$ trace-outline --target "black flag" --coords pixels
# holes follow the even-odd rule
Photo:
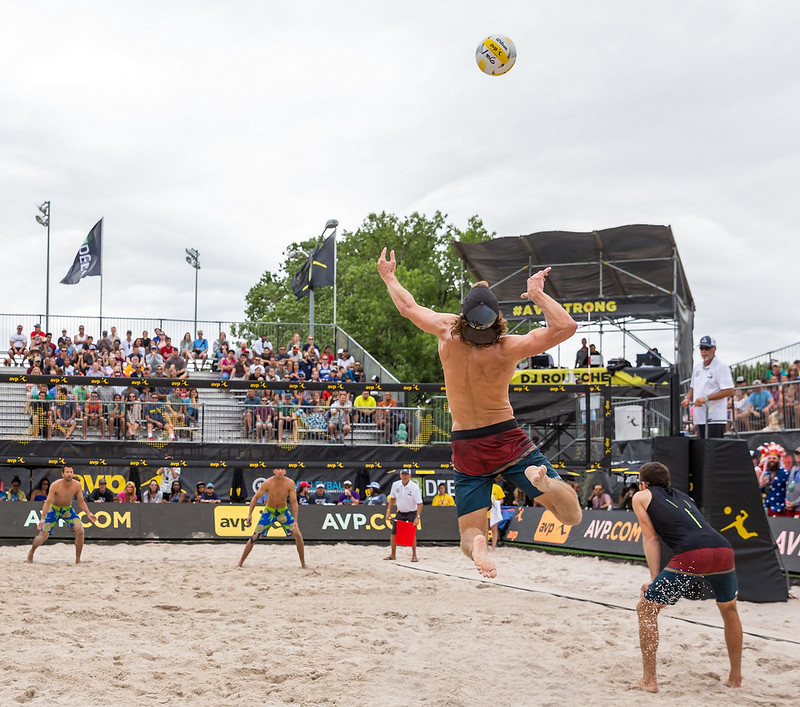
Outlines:
[[[301,299],[309,294],[309,290],[334,285],[334,270],[335,234],[332,234],[313,252],[306,263],[292,278],[291,284],[296,298]]]
[[[103,219],[101,218],[90,231],[80,248],[68,273],[61,281],[62,284],[76,284],[83,278],[89,276],[101,276],[101,248]]]

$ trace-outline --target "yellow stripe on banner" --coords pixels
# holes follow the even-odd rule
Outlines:
[[[484,41],[484,46],[496,57],[497,57],[503,65],[508,61],[508,56],[501,46],[489,38]]]

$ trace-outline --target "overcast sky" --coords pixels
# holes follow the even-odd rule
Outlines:
[[[0,312],[44,312],[46,233],[34,220],[37,202],[52,201],[50,312],[54,314],[97,314],[99,277],[71,286],[59,285],[86,233],[101,216],[105,218],[104,315],[193,318],[194,271],[184,262],[184,247],[197,247],[201,255],[199,318],[241,320],[246,292],[267,268],[275,270],[288,243],[319,234],[328,218],[353,231],[371,211],[444,213],[459,227],[474,213],[500,237],[553,229],[590,230],[634,223],[670,224],[696,301],[695,343],[705,332],[717,336],[719,357],[731,362],[797,341],[798,264],[800,91],[800,2],[717,1],[627,2],[450,1],[354,2],[88,2],[74,1],[0,4],[0,237],[5,257]],[[516,66],[503,77],[484,76],[473,56],[481,38],[496,31],[512,37],[519,51]],[[620,352],[609,338],[603,346],[607,358]],[[671,345],[655,337],[663,352]]]

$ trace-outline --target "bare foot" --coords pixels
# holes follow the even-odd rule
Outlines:
[[[33,553],[32,551],[28,553],[26,562],[32,564],[33,562]]]
[[[396,558],[394,556],[390,555],[385,557],[382,559],[387,560],[394,561]]]
[[[473,540],[472,554],[472,558],[479,573],[483,576],[489,578],[493,578],[497,576],[496,565],[489,557],[489,553],[486,539],[484,535],[478,533]]]
[[[547,475],[547,467],[543,465],[539,466],[533,466],[527,467],[524,473],[534,487],[543,493],[547,492],[550,486],[553,481]]]
[[[656,681],[647,681],[646,682],[644,678],[636,682],[631,685],[632,688],[637,688],[653,693],[658,693],[658,686]]]
[[[728,679],[727,684],[729,687],[736,688],[740,688],[742,680],[741,675],[735,676],[731,674]]]

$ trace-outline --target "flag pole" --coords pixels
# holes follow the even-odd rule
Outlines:
[[[100,318],[98,335],[102,335],[103,309],[103,286],[104,270],[103,266],[104,250],[104,238],[102,234],[103,228],[101,225],[100,254],[100,305],[99,318]]]
[[[333,276],[333,343],[334,351],[336,351],[337,316],[337,240],[336,236],[337,234],[336,227],[334,227],[333,239]]]

